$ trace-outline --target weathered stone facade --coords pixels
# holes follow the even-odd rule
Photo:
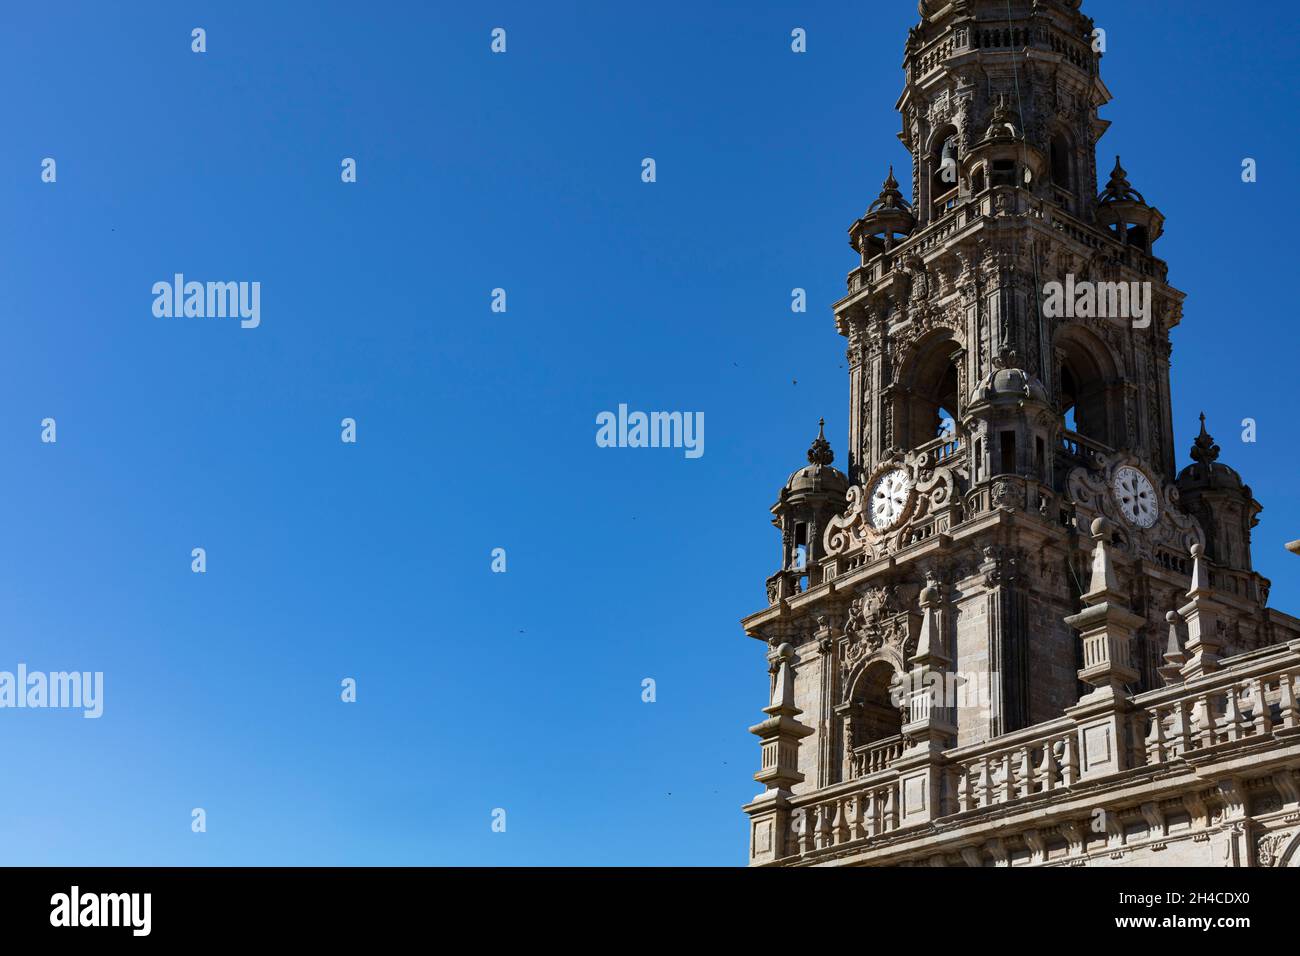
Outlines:
[[[1300,620],[1267,607],[1269,582],[1253,571],[1249,541],[1261,507],[1202,426],[1189,466],[1177,472],[1169,384],[1171,340],[1184,300],[1152,250],[1165,225],[1118,164],[1098,191],[1095,146],[1109,124],[1097,112],[1109,99],[1092,46],[1093,26],[1074,0],[960,0],[924,0],[906,46],[901,139],[912,154],[912,203],[905,200],[891,169],[880,196],[849,230],[859,260],[834,316],[849,345],[850,399],[848,471],[840,472],[822,433],[771,509],[782,539],[780,569],[767,580],[768,608],[744,619],[746,633],[769,644],[772,704],[753,732],[763,740],[762,792],[749,806],[752,865],[1300,865]]]

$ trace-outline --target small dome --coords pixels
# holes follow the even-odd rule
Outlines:
[[[917,223],[910,205],[903,197],[891,165],[887,178],[883,184],[881,193],[869,206],[867,212],[850,227],[850,246],[861,252],[867,252],[865,246],[879,246],[879,251],[892,246],[895,236],[904,237],[911,234]]]
[[[1209,490],[1225,490],[1250,492],[1236,470],[1218,460],[1220,449],[1205,429],[1205,417],[1203,413],[1200,417],[1200,432],[1191,450],[1192,463],[1182,470],[1177,477],[1177,486],[1181,492]]]
[[[850,484],[846,475],[832,466],[813,464],[800,469],[792,474],[785,485],[786,490],[791,493],[819,493],[846,494]]]
[[[971,404],[1012,400],[1017,401],[1030,400],[1042,403],[1048,403],[1047,391],[1039,380],[1022,369],[1011,367],[1003,367],[981,380],[971,395]]]
[[[850,484],[848,477],[842,472],[831,466],[835,456],[824,434],[824,418],[819,423],[819,434],[810,447],[807,454],[809,464],[791,474],[784,487],[783,496],[787,494],[804,494],[815,493],[842,496],[846,494]]]

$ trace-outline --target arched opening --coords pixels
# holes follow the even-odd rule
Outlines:
[[[973,171],[971,182],[971,190],[973,194],[978,194],[983,192],[986,188],[987,184],[986,180],[985,167],[982,164]]]
[[[1058,365],[1056,378],[1058,406],[1064,430],[1091,443],[1113,450],[1124,446],[1123,419],[1117,372],[1105,346],[1082,329],[1071,327],[1062,331],[1057,340]]]
[[[865,745],[901,734],[902,722],[902,704],[893,702],[898,692],[893,688],[896,673],[892,665],[885,661],[877,661],[869,666],[857,682],[853,703],[856,709],[854,725],[854,746]]]
[[[885,769],[901,754],[903,745],[902,730],[906,700],[894,666],[887,661],[877,660],[869,665],[858,677],[854,685],[848,710],[846,742],[851,772],[855,778]]]
[[[958,367],[959,345],[944,331],[926,342],[921,343],[901,371],[899,401],[896,412],[897,442],[902,449],[911,450],[941,438],[949,442],[957,437],[961,410],[960,381]]]

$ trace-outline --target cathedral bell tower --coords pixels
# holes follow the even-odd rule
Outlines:
[[[848,474],[830,468],[829,446],[820,434],[806,468],[792,475],[771,513],[783,536],[781,567],[768,581],[768,608],[744,619],[745,631],[783,654],[809,738],[799,743],[796,795],[898,766],[917,766],[923,793],[944,802],[942,754],[1059,717],[1089,692],[1081,611],[1097,551],[1105,550],[1107,613],[1124,624],[1126,661],[1106,672],[1118,695],[1161,687],[1170,630],[1191,586],[1193,548],[1203,554],[1220,602],[1231,598],[1237,622],[1223,635],[1225,656],[1268,641],[1267,582],[1251,571],[1248,535],[1260,507],[1205,435],[1181,477],[1176,470],[1170,391],[1171,332],[1181,321],[1184,294],[1167,283],[1167,265],[1154,253],[1165,219],[1133,186],[1119,160],[1100,189],[1095,155],[1109,123],[1098,114],[1112,97],[1101,79],[1092,23],[1075,0],[923,0],[905,47],[900,140],[912,156],[910,201],[890,168],[878,196],[848,230],[857,259],[834,311],[837,329],[849,342]],[[916,705],[916,675],[956,693]]]

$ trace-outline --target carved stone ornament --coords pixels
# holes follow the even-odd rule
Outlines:
[[[1068,480],[1069,493],[1075,504],[1078,528],[1087,528],[1095,517],[1105,516],[1126,533],[1117,537],[1116,545],[1141,558],[1158,562],[1157,552],[1161,550],[1181,558],[1188,554],[1193,544],[1205,545],[1205,535],[1196,519],[1183,511],[1179,503],[1179,492],[1173,482],[1163,482],[1159,488],[1151,480],[1143,463],[1131,453],[1121,453],[1111,456],[1098,456],[1096,467],[1077,467],[1071,471]]]
[[[1262,835],[1259,839],[1257,845],[1257,861],[1261,867],[1270,867],[1279,865],[1286,846],[1294,835],[1289,833],[1272,833]]]
[[[828,521],[823,540],[827,556],[851,555],[864,550],[871,561],[896,551],[908,544],[910,531],[925,522],[956,520],[946,512],[960,508],[960,492],[965,482],[965,475],[958,464],[935,466],[933,452],[895,457],[882,463],[864,484],[851,487],[848,492],[846,510]],[[945,523],[939,530],[948,530]]]
[[[915,652],[919,615],[908,607],[910,602],[899,585],[869,587],[850,603],[841,638],[841,677],[846,696],[851,692],[853,677],[870,659],[887,658],[898,670]]]

